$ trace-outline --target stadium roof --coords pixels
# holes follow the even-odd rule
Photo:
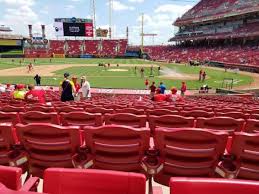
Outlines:
[[[235,16],[243,15],[249,13],[259,12],[259,1],[257,0],[245,0],[247,1],[239,0],[202,0],[180,18],[177,19],[174,23],[174,25],[179,26],[181,26],[189,24],[196,24],[205,22],[210,21],[222,19]]]

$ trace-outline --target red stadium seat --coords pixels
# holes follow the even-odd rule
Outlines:
[[[25,111],[37,111],[49,113],[50,112],[55,112],[55,109],[53,107],[41,106],[32,106],[24,108],[27,110]]]
[[[19,113],[20,119],[22,124],[39,123],[46,123],[55,124],[59,124],[59,121],[57,113],[51,112],[53,113],[48,113],[36,111],[33,111],[29,112]]]
[[[217,194],[221,193],[232,194],[240,194],[244,193],[255,194],[259,193],[259,184],[257,181],[239,180],[222,179],[202,178],[176,178],[174,177],[170,179],[170,194],[209,194]]]
[[[19,118],[16,112],[0,112],[0,123],[12,123],[14,125],[18,123],[19,122]]]
[[[150,116],[149,119],[149,125],[152,135],[155,131],[155,128],[158,127],[179,128],[187,127],[189,128],[194,127],[194,123],[195,119],[191,117],[184,117],[176,115],[164,115],[162,116]]]
[[[30,190],[36,190],[39,182],[39,180],[37,177],[29,178],[22,186],[22,169],[14,167],[0,166],[0,193],[1,193],[5,194],[6,193],[1,191],[1,184],[8,188],[8,189],[17,190],[29,191]]]
[[[164,185],[168,185],[170,178],[174,176],[201,177],[215,177],[215,170],[220,159],[220,157],[224,152],[227,142],[228,134],[224,132],[213,132],[205,129],[183,128],[179,129],[167,128],[156,128],[154,139],[155,147],[159,152],[159,157],[163,162],[163,169],[159,173],[154,176],[154,180],[159,183]]]
[[[252,119],[248,119],[244,128],[244,131],[248,133],[259,133],[259,120]]]
[[[155,109],[151,110],[147,110],[147,113],[148,117],[152,115],[156,116],[169,115],[179,115],[181,114],[177,111],[173,111],[166,109]]]
[[[56,125],[48,124],[44,123],[40,124],[35,123],[26,125],[18,124],[16,126],[19,138],[21,143],[24,147],[28,155],[29,163],[29,174],[35,176],[42,177],[44,170],[49,167],[72,167],[72,157],[77,151],[80,145],[79,127],[72,126],[64,127]]]
[[[15,139],[15,135],[13,131],[12,124],[10,123],[0,123],[0,165],[9,165],[9,157],[8,155],[13,151],[13,147],[16,143]]]
[[[102,116],[100,113],[90,114],[92,113],[80,112],[72,112],[68,113],[61,113],[60,116],[61,124],[65,126],[71,126],[71,125],[83,127],[86,126],[102,126],[103,124]]]
[[[116,111],[114,112],[119,113],[130,113],[136,115],[145,115],[145,111],[142,109],[129,108],[125,108],[123,109],[116,109]]]
[[[109,126],[105,126],[94,128],[84,127],[85,145],[88,151],[88,153],[84,161],[73,160],[77,162],[77,167],[79,166],[87,168],[103,169],[120,171],[135,172],[145,172],[141,166],[141,162],[145,155],[145,151],[149,150],[150,131],[146,128],[138,128],[138,129],[125,126],[107,125]]]
[[[231,134],[234,132],[242,131],[244,126],[244,120],[242,119],[237,119],[226,117],[215,117],[213,118],[198,118],[197,120],[196,127],[199,128],[204,128],[216,130],[221,131],[225,131]]]
[[[64,112],[66,113],[71,112],[84,111],[84,109],[82,108],[78,108],[70,106],[64,106],[60,107],[56,107],[56,111],[59,113]]]
[[[105,124],[107,125],[114,124],[119,125],[123,125],[140,128],[142,127],[146,127],[146,122],[147,120],[146,115],[135,115],[128,113],[119,113],[115,114],[106,114],[105,117]]]
[[[0,183],[4,184],[7,188],[14,190],[19,190],[21,188],[22,184],[21,175],[22,177],[22,169],[14,167],[12,167],[0,166]]]
[[[120,172],[97,170],[93,170],[85,169],[87,170],[77,169],[60,169],[50,168],[45,171],[44,176],[44,182],[43,191],[47,193],[54,194],[108,194],[120,194],[124,193],[131,194],[146,194],[146,177],[143,175],[135,173]]]
[[[4,112],[24,112],[25,110],[25,108],[24,107],[12,106],[8,105],[3,107],[2,107],[1,111]]]
[[[242,112],[228,112],[226,113],[216,113],[216,116],[221,117],[230,117],[236,119],[242,119],[246,120],[248,119],[250,115],[248,114],[246,114]]]
[[[241,179],[259,180],[259,154],[258,156],[259,150],[259,143],[258,139],[259,139],[259,133],[251,134],[240,132],[238,132],[234,134],[232,147],[229,155],[233,155],[234,161],[235,166],[236,164],[237,171],[236,178]]]
[[[109,109],[98,107],[94,108],[86,108],[85,111],[91,113],[101,113],[103,115],[108,113],[111,114],[115,111],[113,109]]]
[[[214,113],[213,112],[209,112],[201,110],[195,110],[191,111],[183,111],[182,110],[181,115],[187,117],[192,117],[196,118],[201,117],[209,118],[214,117]]]

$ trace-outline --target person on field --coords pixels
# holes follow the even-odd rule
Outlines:
[[[161,94],[165,94],[166,88],[166,87],[163,82],[160,82],[160,86],[159,87]]]
[[[68,73],[64,73],[64,79],[61,83],[60,85],[61,97],[61,101],[64,102],[69,101],[73,101],[74,99],[73,92],[74,94],[76,90],[75,89],[74,83],[71,81],[69,79],[70,74]]]
[[[206,78],[206,74],[207,75],[205,71],[204,71],[202,75],[202,81],[204,82]]]
[[[152,82],[152,85],[149,87],[150,91],[150,98],[152,99],[154,96],[156,92],[156,89],[155,82]]]
[[[41,78],[37,73],[36,76],[34,78],[35,81],[37,86],[40,86],[41,84]]]
[[[87,81],[85,76],[82,76],[81,79],[81,87],[80,92],[83,99],[91,98],[90,87],[90,83]]]
[[[28,73],[32,72],[33,68],[33,67],[32,63],[29,63],[28,66]]]
[[[147,78],[145,81],[145,87],[147,91],[149,87],[149,80]]]
[[[203,80],[202,79],[203,71],[201,69],[199,72],[199,81]]]
[[[187,86],[185,82],[182,82],[181,91],[181,95],[184,96],[186,91],[187,91]]]
[[[140,71],[141,74],[141,78],[144,78],[144,71],[145,71],[143,67],[142,67]]]
[[[34,88],[34,85],[29,85],[28,87],[29,91],[25,94],[25,98],[26,102],[33,102],[42,103],[46,103],[45,91],[43,90],[38,90]]]

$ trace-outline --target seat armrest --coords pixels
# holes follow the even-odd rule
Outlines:
[[[159,156],[159,152],[157,150],[151,149],[146,152],[146,156],[142,159],[141,165],[144,170],[151,176],[156,174],[160,172],[163,168],[163,163]]]
[[[235,157],[231,155],[224,155],[223,157],[222,155],[222,160],[216,168],[216,170],[215,168],[216,173],[225,178],[233,179],[236,178],[238,172],[238,168],[236,163],[235,161]]]
[[[163,194],[163,192],[162,187],[158,186],[154,186],[153,189],[153,194]]]
[[[85,146],[81,146],[78,150],[78,154],[77,152],[73,157],[72,155],[72,162],[74,167],[77,168],[83,169],[88,168],[90,168],[93,164],[93,156],[91,154],[89,149]]]
[[[21,191],[32,191],[37,192],[37,188],[40,180],[38,177],[30,177],[24,184],[20,190]]]

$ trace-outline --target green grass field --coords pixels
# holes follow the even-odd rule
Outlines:
[[[37,59],[35,63],[36,66],[48,65],[81,64],[96,64],[100,63],[121,64],[128,64],[128,67],[119,67],[119,69],[124,69],[124,72],[117,72],[105,71],[104,67],[84,67],[69,67],[55,72],[55,76],[51,77],[42,77],[42,85],[59,85],[59,83],[63,78],[63,73],[68,72],[72,75],[76,75],[79,77],[85,74],[90,82],[92,87],[105,88],[119,88],[140,89],[144,89],[144,83],[145,79],[141,78],[140,73],[136,74],[134,68],[136,64],[157,64],[153,62],[136,59],[51,59],[51,64],[49,59]],[[186,82],[189,89],[197,89],[206,82],[210,87],[217,88],[221,87],[221,83],[224,78],[233,78],[235,82],[234,86],[247,85],[254,81],[252,77],[213,69],[203,68],[206,72],[209,78],[203,83],[198,81],[198,74],[201,68],[202,67],[192,67],[183,65],[169,64],[160,64],[162,69],[164,68],[168,68],[178,73],[191,74],[197,77],[197,80],[190,80]],[[158,77],[159,73],[157,68],[154,68],[154,78],[149,78],[150,73],[150,69],[148,66],[145,70],[145,76],[151,81],[155,81],[157,84],[162,81],[165,83],[168,88],[175,86],[179,88],[183,80],[172,80],[160,78]],[[34,83],[33,76],[0,76],[0,83],[26,83],[24,84]],[[24,66],[24,67],[30,62],[34,59],[25,59],[25,61],[20,64],[20,59],[0,59],[0,70]],[[118,68],[112,67],[113,70]]]

